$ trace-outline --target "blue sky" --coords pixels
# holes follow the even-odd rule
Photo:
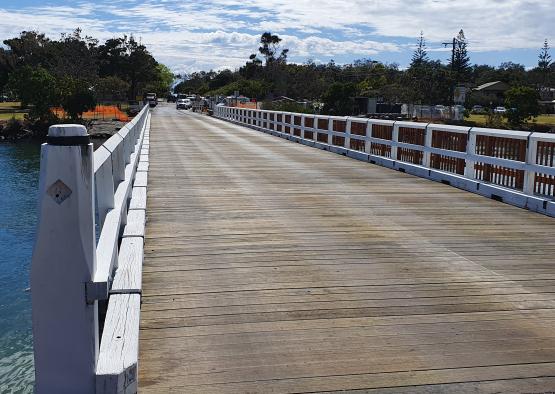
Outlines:
[[[0,0],[0,36],[2,40],[16,35],[23,30],[37,30],[53,37],[81,26],[84,33],[102,39],[131,33],[145,43],[157,59],[177,72],[239,67],[257,48],[261,32],[270,31],[283,38],[283,46],[290,49],[290,61],[302,63],[309,59],[324,63],[333,58],[337,63],[347,63],[364,57],[407,67],[420,30],[424,32],[430,57],[444,61],[450,56],[440,43],[450,40],[462,27],[468,39],[472,63],[498,65],[509,60],[530,67],[536,66],[538,53],[546,37],[555,47],[555,0],[468,0],[464,1],[436,0],[366,0],[362,1],[328,0],[226,0],[213,1],[139,0],[56,1],[39,0]]]

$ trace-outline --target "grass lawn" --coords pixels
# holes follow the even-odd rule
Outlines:
[[[539,115],[539,116],[535,118],[535,123],[539,124],[548,125],[555,125],[555,116],[543,115]],[[468,117],[464,119],[474,122],[481,125],[485,125],[486,123],[486,115],[472,114]],[[506,120],[504,120],[504,123],[506,123]]]
[[[25,113],[0,113],[0,120],[8,120],[14,117],[17,119],[22,120],[24,117]]]
[[[1,102],[0,105],[0,110],[14,109],[19,110],[20,108],[20,102]]]

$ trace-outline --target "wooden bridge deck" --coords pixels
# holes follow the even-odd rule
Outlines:
[[[189,113],[177,113],[173,107],[160,105],[152,116],[148,201],[140,340],[139,375],[140,392],[270,393],[360,390],[390,393],[541,392],[555,389],[555,268],[555,220],[447,186],[297,144],[218,120]]]

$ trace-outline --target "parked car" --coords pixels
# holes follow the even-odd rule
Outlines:
[[[145,102],[149,104],[150,107],[156,107],[156,106],[158,102],[156,93],[147,93],[145,96]]]
[[[481,114],[485,112],[485,110],[483,106],[480,105],[476,105],[472,107],[471,112],[475,114]]]
[[[176,103],[176,109],[190,109],[192,106],[191,100],[186,98],[184,99],[178,99]]]
[[[139,101],[129,101],[128,104],[128,109],[127,111],[129,115],[133,116],[139,113],[141,109],[141,105],[140,105]]]
[[[173,94],[169,94],[167,98],[167,102],[169,103],[170,102],[176,102],[177,100],[177,95]]]
[[[508,111],[507,110],[506,108],[502,106],[499,106],[494,109],[494,113],[500,114],[504,114]]]

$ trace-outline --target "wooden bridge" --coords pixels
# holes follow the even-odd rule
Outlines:
[[[441,126],[376,122],[373,134],[368,120],[308,116],[216,107],[215,117],[177,111],[170,105],[159,105],[146,121],[127,166],[136,163],[124,178],[135,180],[120,211],[130,213],[118,226],[123,237],[119,244],[119,262],[104,270],[115,274],[86,288],[109,293],[108,308],[99,345],[99,353],[87,372],[94,379],[73,392],[136,392],[155,393],[267,393],[357,391],[388,393],[547,392],[555,389],[555,271],[553,265],[555,247],[552,193],[554,143],[549,136],[506,134],[504,138],[485,130],[463,130]],[[62,376],[54,379],[57,392],[72,392]],[[458,135],[464,135],[473,153],[457,148]],[[480,151],[484,135],[497,146]],[[105,302],[98,296],[90,298],[87,308]],[[450,148],[436,146],[450,139]],[[542,212],[536,213],[498,200]],[[100,238],[109,222],[104,218]],[[36,250],[33,268],[41,258]],[[144,236],[144,263],[140,268]]]

